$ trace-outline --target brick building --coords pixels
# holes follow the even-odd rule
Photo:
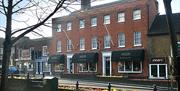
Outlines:
[[[170,40],[169,31],[168,25],[166,20],[166,16],[164,15],[157,15],[148,33],[148,49],[149,63],[149,78],[156,79],[166,79],[170,76],[168,75],[172,75],[172,67],[173,63],[170,58],[171,58]],[[178,55],[180,55],[180,21],[180,13],[175,13],[177,14],[173,14],[173,23],[175,27],[175,30],[177,34],[178,48]]]
[[[86,74],[90,75],[113,76],[140,77],[144,78],[148,78],[148,69],[147,46],[147,35],[149,27],[154,19],[155,15],[157,15],[158,11],[158,4],[156,0],[121,0],[110,3],[102,5],[91,7],[89,3],[82,4],[82,9],[78,11],[73,12],[69,15],[61,17],[53,18],[52,21],[52,36],[53,36],[50,49],[50,54],[49,63],[52,64],[52,70],[53,74],[57,74],[61,73],[66,74]]]

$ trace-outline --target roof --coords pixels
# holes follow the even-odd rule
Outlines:
[[[149,31],[148,32],[149,37],[150,36],[161,35],[167,35],[169,30],[168,25],[166,19],[166,15],[157,15],[154,21],[151,26]],[[174,25],[175,30],[177,34],[180,34],[180,20],[179,22],[180,18],[180,13],[176,13],[174,14],[173,14],[172,18]]]

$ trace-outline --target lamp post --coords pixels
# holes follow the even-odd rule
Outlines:
[[[180,81],[179,76],[180,78],[179,71],[180,71],[178,66],[180,62],[179,63],[180,60],[177,54],[178,54],[177,43],[177,39],[175,31],[174,24],[172,19],[172,15],[171,2],[173,0],[163,0],[164,2],[164,4],[166,12],[166,16],[169,29],[169,33],[171,42],[172,53],[174,65],[174,68],[175,76],[178,88],[178,91],[180,91],[179,84],[180,86],[180,82],[179,79]]]

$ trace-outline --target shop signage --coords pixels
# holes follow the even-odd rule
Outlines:
[[[151,63],[165,63],[165,58],[152,58],[151,61]]]

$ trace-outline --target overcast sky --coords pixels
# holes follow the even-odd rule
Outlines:
[[[173,13],[179,13],[180,11],[180,0],[172,0],[172,3],[171,4]],[[53,29],[49,28],[42,28],[45,30],[40,32],[46,37],[51,37],[51,30]],[[165,14],[164,6],[163,1],[164,0],[158,0],[159,4],[159,13],[161,14]],[[92,3],[92,7],[93,6],[97,5],[111,2],[116,1],[118,0],[102,0]],[[5,24],[4,20],[5,22],[5,18],[3,17],[2,16],[2,15],[0,15],[0,27],[5,25],[4,22]],[[32,38],[36,38],[41,37],[36,35],[37,36],[33,35],[35,34],[30,33],[30,34],[27,35]],[[4,37],[4,35],[1,31],[0,33],[0,37]],[[57,15],[53,17],[59,17]],[[20,26],[18,25],[12,25],[15,26]]]

